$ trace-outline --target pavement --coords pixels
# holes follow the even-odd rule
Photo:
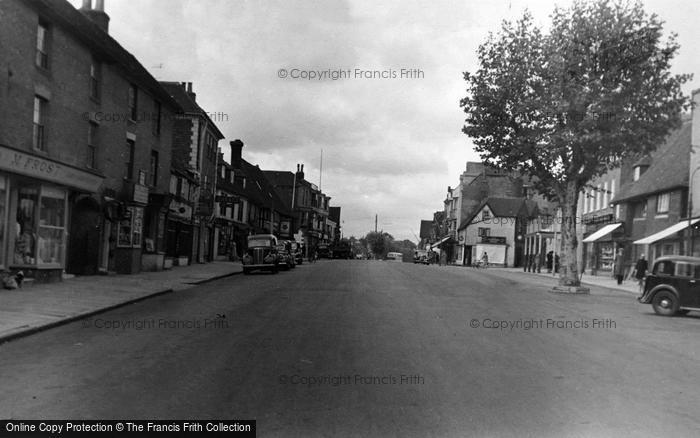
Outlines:
[[[168,270],[127,275],[87,276],[78,276],[56,283],[32,284],[21,289],[10,290],[0,289],[0,343],[103,312],[161,294],[187,289],[197,285],[243,272],[240,262],[215,261],[208,263],[174,267]]]

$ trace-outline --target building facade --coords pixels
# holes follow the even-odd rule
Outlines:
[[[59,280],[64,270],[78,275],[112,271],[129,273],[158,268],[152,263],[164,249],[163,229],[166,206],[159,203],[160,195],[167,193],[173,118],[179,107],[135,58],[123,49],[108,33],[109,18],[99,1],[95,10],[89,0],[78,11],[64,0],[27,2],[7,0],[3,4],[3,24],[0,28],[0,56],[7,65],[8,73],[2,80],[0,114],[0,269],[24,270],[26,275],[40,281]]]

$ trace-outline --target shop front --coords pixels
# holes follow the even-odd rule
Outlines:
[[[617,248],[622,246],[621,241],[624,237],[624,228],[622,223],[614,223],[605,225],[592,232],[582,240],[584,247],[583,251],[584,257],[584,263],[583,267],[584,271],[592,275],[608,275],[612,273],[615,255]]]
[[[189,264],[192,253],[194,234],[194,227],[192,217],[192,205],[188,203],[173,199],[170,203],[166,227],[166,259],[165,266],[168,267],[172,265],[185,265]]]
[[[26,278],[32,278],[38,282],[60,281],[67,262],[69,242],[68,230],[71,218],[71,202],[81,194],[94,193],[100,188],[103,180],[102,176],[66,165],[49,159],[4,146],[0,146],[0,270],[15,272],[22,271]]]

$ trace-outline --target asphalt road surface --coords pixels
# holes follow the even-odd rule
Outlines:
[[[240,275],[146,301],[0,345],[0,419],[257,419],[258,436],[309,437],[321,436],[440,437],[698,436],[700,429],[700,313],[674,318],[655,317],[650,306],[638,304],[631,295],[620,293],[584,296],[551,295],[536,277],[505,276],[497,271],[376,261],[321,261],[278,274]]]

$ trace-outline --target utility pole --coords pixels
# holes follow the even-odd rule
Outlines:
[[[378,230],[377,226],[378,222],[378,216],[379,215],[375,214],[375,232],[376,234]]]

